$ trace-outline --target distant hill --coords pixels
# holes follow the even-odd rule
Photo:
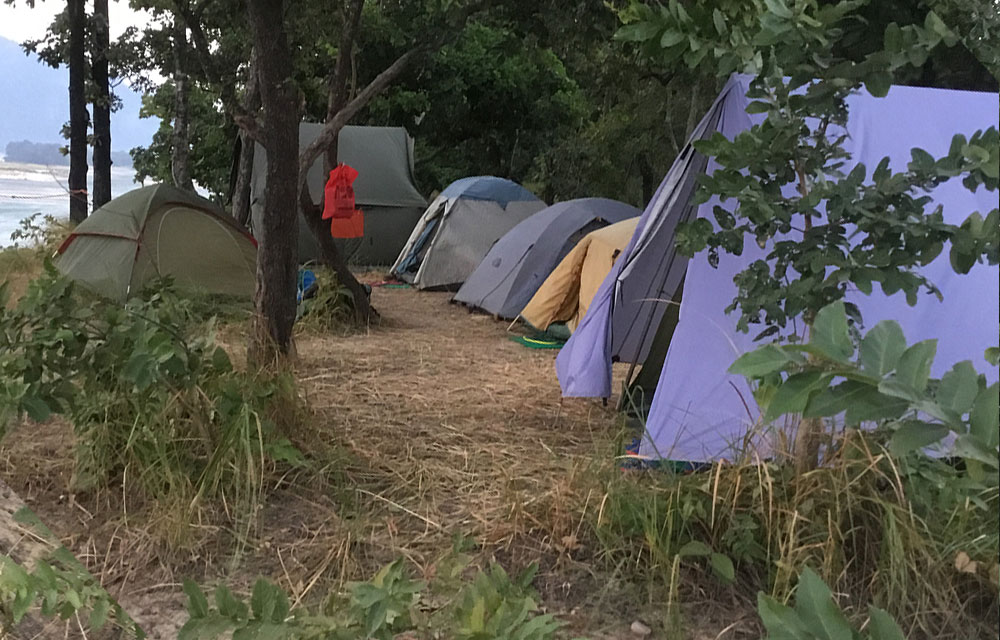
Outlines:
[[[16,42],[0,38],[0,150],[13,141],[60,141],[62,127],[68,120],[68,72],[66,68],[54,69],[38,62],[36,57],[26,55]],[[140,96],[125,85],[120,85],[115,90],[123,101],[123,108],[112,115],[112,148],[116,151],[127,151],[134,147],[148,145],[159,124],[157,118],[139,119]]]
[[[4,152],[4,160],[8,162],[27,163],[46,165],[69,165],[69,157],[61,152],[65,144],[53,143],[39,143],[26,140],[7,142]],[[116,151],[111,153],[113,165],[119,167],[132,167],[132,160],[130,154],[126,151]],[[92,149],[90,155],[92,163]]]

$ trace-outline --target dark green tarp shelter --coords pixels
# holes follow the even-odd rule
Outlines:
[[[357,207],[364,212],[364,238],[336,241],[350,263],[361,265],[389,265],[396,259],[428,204],[415,185],[413,169],[413,141],[405,129],[401,127],[344,126],[338,140],[338,160],[358,170],[359,174],[353,185]],[[251,210],[252,226],[258,235],[263,207],[267,162],[265,150],[258,143],[255,148],[251,188]],[[319,250],[315,239],[300,219],[299,230],[299,260],[304,262],[318,258]],[[307,181],[313,202],[320,201],[326,181],[321,156],[310,168]],[[323,126],[319,123],[301,123],[299,130],[299,147],[301,151],[316,138]]]

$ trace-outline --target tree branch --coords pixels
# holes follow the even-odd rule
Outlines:
[[[335,116],[327,121],[319,134],[301,153],[299,157],[299,191],[305,186],[308,170],[315,161],[328,147],[345,124],[373,98],[390,85],[394,79],[402,73],[413,60],[430,50],[428,46],[419,46],[405,53],[384,70],[353,99],[337,112]]]

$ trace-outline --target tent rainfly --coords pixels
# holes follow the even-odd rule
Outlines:
[[[395,259],[427,204],[415,185],[413,162],[413,141],[405,129],[400,127],[349,126],[341,130],[338,140],[338,160],[356,169],[360,173],[353,184],[356,206],[364,212],[364,236],[360,238],[335,240],[345,259],[357,265],[388,265]],[[257,143],[255,147],[253,170],[251,178],[251,215],[253,229],[259,230],[265,192],[267,159],[263,147]],[[322,196],[327,177],[323,171],[323,158],[319,157],[311,167],[306,178],[312,200],[317,203]],[[317,259],[319,255],[318,243],[306,225],[299,222],[299,259],[303,262]],[[299,146],[300,152],[317,137],[324,125],[317,123],[301,123],[299,127]]]
[[[677,223],[695,216],[712,221],[716,198],[696,207],[690,199],[697,175],[716,168],[687,144],[641,217],[632,240],[601,286],[584,320],[557,357],[557,371],[564,396],[609,397],[612,361],[642,363],[658,333],[664,310],[683,280],[683,302],[653,398],[638,452],[642,457],[692,461],[728,460],[742,453],[764,457],[773,453],[773,430],[747,442],[759,412],[746,379],[728,374],[728,366],[742,353],[756,348],[751,335],[736,331],[737,316],[724,312],[736,294],[733,276],[757,259],[766,259],[766,252],[749,242],[741,256],[721,255],[716,269],[700,254],[690,264],[675,253],[673,240]],[[914,146],[937,156],[947,154],[953,135],[998,126],[998,94],[896,86],[883,99],[861,92],[850,97],[845,147],[852,156],[842,170],[848,173],[858,162],[872,168],[887,156],[894,171],[905,170]],[[940,376],[957,361],[980,361],[984,350],[995,343],[1000,323],[1000,275],[996,266],[976,265],[968,275],[954,273],[946,251],[922,271],[943,293],[943,302],[928,294],[910,308],[902,295],[848,293],[847,300],[858,306],[867,327],[887,318],[900,322],[909,343],[937,338],[938,352],[931,375]],[[730,138],[762,121],[763,114],[747,114],[749,77],[733,76],[692,136],[699,139],[718,131]],[[997,195],[982,188],[973,193],[958,180],[951,180],[930,191],[930,209],[941,204],[946,223],[960,224],[970,212],[994,210]],[[990,383],[998,378],[996,369],[985,370]],[[732,200],[720,206],[734,207]]]
[[[480,264],[467,279],[453,300],[507,319],[514,318],[535,293],[552,270],[588,233],[632,217],[638,217],[641,212],[633,207],[618,201],[602,198],[583,198],[558,203],[541,210],[515,226],[494,244]]]
[[[571,332],[575,330],[584,316],[596,292],[631,238],[639,218],[635,216],[587,234],[555,268],[520,312],[520,318],[536,329],[544,331],[552,324],[565,323]]]
[[[516,225],[547,205],[523,187],[509,180],[487,176],[461,178],[447,186],[427,209],[416,225],[392,268],[392,274],[419,289],[451,289],[460,286],[479,264],[494,243]]]
[[[156,277],[171,276],[178,288],[216,294],[226,294],[250,297],[254,294],[256,271],[256,244],[250,233],[208,200],[167,185],[160,184],[136,189],[111,200],[78,225],[58,249],[55,265],[61,272],[102,296],[122,302]]]

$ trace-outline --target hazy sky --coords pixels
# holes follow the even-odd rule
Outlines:
[[[5,4],[0,0],[0,36],[18,42],[43,36],[53,17],[65,7],[65,2],[61,0],[37,0],[34,9],[28,7],[24,0],[16,0],[13,7]],[[130,9],[126,0],[109,2],[109,22],[111,38],[117,38],[127,27],[144,25],[148,19],[145,12],[136,12]],[[92,11],[92,3],[87,1],[87,12]]]

